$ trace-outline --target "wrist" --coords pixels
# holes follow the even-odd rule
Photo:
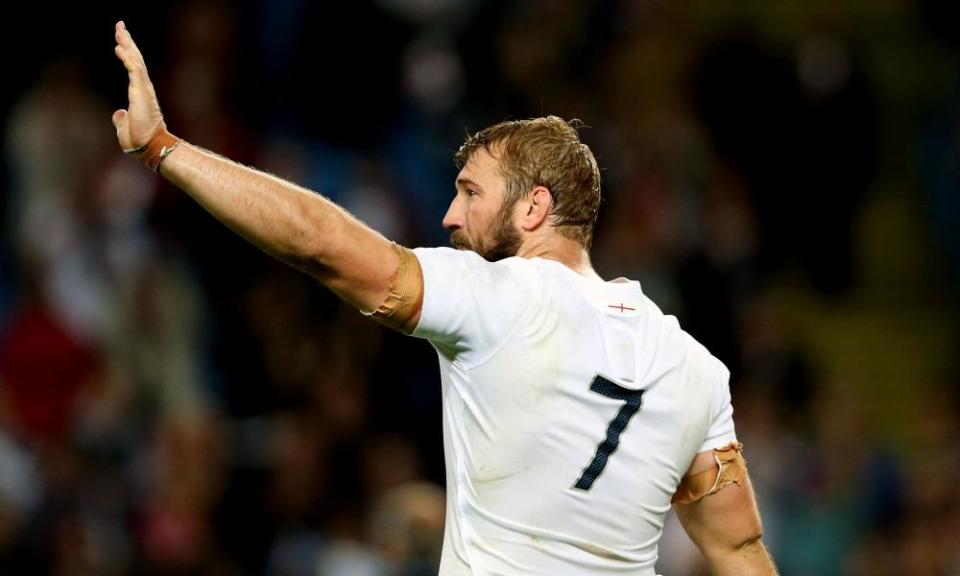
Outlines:
[[[166,128],[165,124],[161,121],[160,125],[148,142],[144,145],[138,148],[125,150],[125,152],[139,159],[153,171],[158,172],[160,166],[164,159],[180,144],[181,139],[171,134]]]

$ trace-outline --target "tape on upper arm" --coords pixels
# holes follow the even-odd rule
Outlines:
[[[733,442],[724,447],[713,451],[715,465],[694,475],[685,477],[681,482],[673,498],[671,503],[686,504],[696,502],[707,496],[715,493],[731,484],[742,485],[747,473],[747,465],[742,453],[742,444],[738,442]]]
[[[371,312],[361,311],[379,323],[407,334],[411,333],[416,327],[413,321],[422,305],[423,295],[422,273],[418,259],[412,251],[393,242],[392,246],[398,257],[399,262],[395,273],[391,281],[389,294],[376,310]]]

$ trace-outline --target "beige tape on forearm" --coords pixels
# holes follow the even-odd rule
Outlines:
[[[391,291],[387,298],[376,310],[369,314],[373,319],[382,324],[407,334],[411,333],[416,327],[413,320],[422,305],[423,296],[422,283],[422,273],[418,259],[411,250],[394,243],[393,247],[399,258],[398,268],[391,283]]]
[[[742,485],[747,472],[747,465],[742,453],[742,443],[734,442],[720,449],[714,449],[713,454],[715,465],[701,472],[684,478],[680,484],[672,500],[673,503],[686,504],[696,502],[704,497],[717,492],[730,484]]]

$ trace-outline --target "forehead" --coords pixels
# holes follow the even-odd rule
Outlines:
[[[458,178],[465,178],[480,182],[482,183],[481,179],[488,181],[492,179],[501,177],[499,169],[499,160],[490,153],[486,148],[481,146],[472,153],[463,167],[459,172]]]

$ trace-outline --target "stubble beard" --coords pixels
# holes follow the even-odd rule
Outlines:
[[[511,221],[512,209],[516,202],[503,206],[499,211],[494,221],[489,245],[481,240],[476,246],[471,242],[463,230],[455,230],[451,235],[451,244],[454,248],[474,251],[488,261],[494,262],[511,257],[516,256],[522,241],[521,234]]]

